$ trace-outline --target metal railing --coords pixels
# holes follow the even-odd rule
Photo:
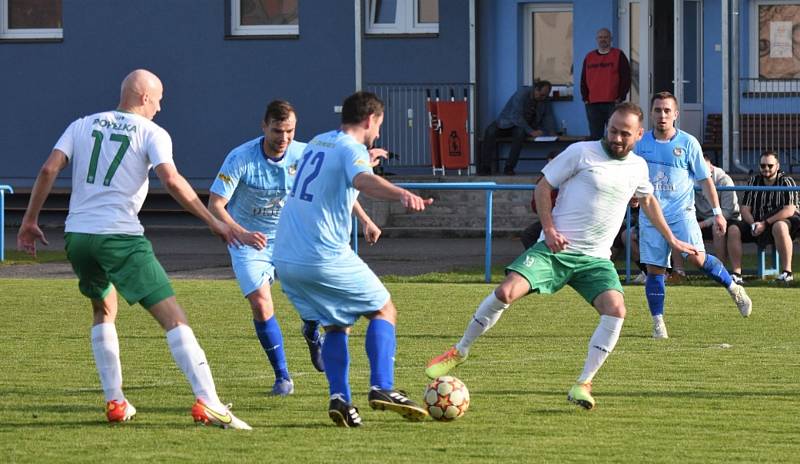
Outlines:
[[[739,105],[738,124],[738,142],[740,161],[746,167],[756,169],[761,153],[768,150],[777,152],[781,163],[791,173],[794,165],[800,164],[800,79],[767,79],[744,78],[740,80],[741,99]]]
[[[5,207],[4,203],[5,199],[4,197],[7,190],[9,194],[13,194],[13,188],[8,185],[0,185],[0,262],[5,261]]]
[[[378,95],[385,104],[385,116],[378,144],[399,156],[384,162],[385,167],[431,167],[431,162],[429,129],[430,125],[427,105],[428,95],[432,99],[448,100],[452,98],[459,101],[469,98],[471,85],[467,83],[415,83],[411,84],[393,83],[367,83],[364,89]],[[473,139],[474,132],[473,124],[474,116],[470,113],[468,119],[469,123],[468,132]]]
[[[397,186],[411,190],[485,190],[486,209],[485,238],[484,279],[486,283],[491,283],[491,277],[493,194],[497,190],[535,190],[536,184],[497,184],[493,182],[474,182],[472,183],[396,183]],[[629,206],[626,213],[625,268],[623,273],[626,283],[631,283],[631,209]],[[732,187],[717,187],[717,191],[800,191],[800,186],[792,187],[766,186],[734,186]],[[352,245],[356,253],[358,253],[358,231],[357,220],[354,215],[352,226]]]

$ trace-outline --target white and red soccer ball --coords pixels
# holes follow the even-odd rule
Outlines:
[[[433,380],[426,388],[424,395],[424,400],[425,406],[428,412],[433,419],[441,421],[452,421],[462,416],[468,409],[470,402],[470,398],[468,389],[462,381],[452,376],[440,376]]]

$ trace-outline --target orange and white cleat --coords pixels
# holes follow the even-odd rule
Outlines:
[[[106,415],[108,422],[113,423],[125,422],[133,419],[137,412],[134,406],[125,400],[120,401],[114,400],[106,402]]]
[[[209,406],[201,399],[197,399],[196,403],[192,406],[191,414],[195,422],[199,424],[218,426],[224,429],[228,429],[253,430],[248,424],[234,416],[229,410],[230,406],[225,407],[221,410],[215,409]]]

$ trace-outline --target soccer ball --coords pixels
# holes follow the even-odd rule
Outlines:
[[[452,421],[462,416],[468,409],[470,402],[469,391],[463,382],[456,378],[451,376],[441,376],[433,380],[427,387],[424,394],[424,398],[425,406],[428,412],[433,419],[443,421]]]

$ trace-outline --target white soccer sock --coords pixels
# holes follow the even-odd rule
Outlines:
[[[583,371],[578,379],[578,383],[585,383],[590,382],[603,364],[608,356],[613,350],[619,338],[624,320],[625,319],[606,315],[601,315],[599,323],[589,342],[589,351],[585,363]]]
[[[482,335],[490,329],[499,319],[504,311],[509,305],[500,301],[492,290],[491,294],[484,299],[477,309],[466,329],[462,338],[456,345],[457,349],[462,356],[467,355],[470,347],[478,337]]]
[[[167,332],[166,336],[169,347],[175,361],[190,383],[195,397],[201,399],[208,405],[215,408],[223,406],[217,394],[211,372],[205,354],[194,335],[192,329],[185,325],[180,325]]]
[[[663,314],[659,314],[657,315],[653,315],[652,318],[654,322],[655,323],[659,323],[657,322],[663,321]]]
[[[91,332],[91,337],[92,349],[106,402],[114,400],[121,401],[125,399],[122,389],[122,379],[119,344],[118,337],[114,323],[101,323],[92,327]]]

